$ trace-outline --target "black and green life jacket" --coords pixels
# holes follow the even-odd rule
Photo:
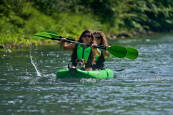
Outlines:
[[[91,47],[83,48],[82,46],[78,45],[77,48],[77,59],[80,59],[78,60],[83,59],[87,62],[91,52]]]
[[[95,56],[95,61],[96,63],[93,67],[93,69],[104,69],[104,65],[105,59],[103,54],[103,50],[102,49],[98,49],[101,51],[101,54],[97,56]]]
[[[100,49],[98,50],[102,53],[100,55],[96,55],[95,58],[96,63],[97,62],[99,58],[102,54],[103,49]]]
[[[72,58],[71,56],[71,61],[73,66],[77,66],[77,64],[78,62],[76,61],[80,60],[84,60],[85,62],[85,67],[92,67],[92,60],[93,62],[92,56],[93,56],[92,52],[91,47],[83,48],[82,46],[78,45],[76,45],[73,51]]]

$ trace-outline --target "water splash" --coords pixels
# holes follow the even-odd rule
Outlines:
[[[35,70],[37,74],[37,76],[41,76],[41,74],[37,68],[37,67],[34,62],[32,58],[31,51],[31,47],[30,50],[30,57],[31,63],[35,69]]]

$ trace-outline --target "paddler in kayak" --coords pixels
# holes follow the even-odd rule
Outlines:
[[[96,54],[95,57],[95,62],[96,62],[93,66],[94,71],[96,69],[104,69],[104,64],[106,55],[107,56],[109,56],[109,52],[103,49],[98,49],[97,47],[97,53],[94,54]],[[107,47],[109,46],[105,35],[103,32],[99,31],[95,32],[93,34],[97,45],[100,46],[101,45]]]
[[[80,65],[82,69],[87,71],[91,71],[93,70],[92,67],[94,63],[95,65],[95,53],[94,49],[96,49],[96,48],[85,46],[87,45],[83,45],[77,44],[67,43],[65,42],[66,38],[61,38],[61,46],[64,50],[68,50],[72,51],[71,59],[72,65],[70,68],[76,68],[78,64],[79,65]],[[85,30],[81,35],[77,41],[81,43],[86,43],[84,44],[90,45],[95,44],[93,33],[89,30]]]

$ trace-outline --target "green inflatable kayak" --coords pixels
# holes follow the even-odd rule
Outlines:
[[[71,77],[76,78],[91,78],[102,79],[106,79],[113,78],[114,76],[114,75],[113,71],[109,69],[99,70],[90,71],[86,71],[79,69],[71,70],[67,68],[63,69],[59,69],[56,74],[57,78],[69,78],[69,77],[73,78]]]

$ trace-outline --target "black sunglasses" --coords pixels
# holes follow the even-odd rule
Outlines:
[[[85,37],[91,38],[91,35],[86,35],[88,34],[82,36]]]
[[[98,37],[94,37],[98,40],[102,39],[102,37],[100,36]]]

